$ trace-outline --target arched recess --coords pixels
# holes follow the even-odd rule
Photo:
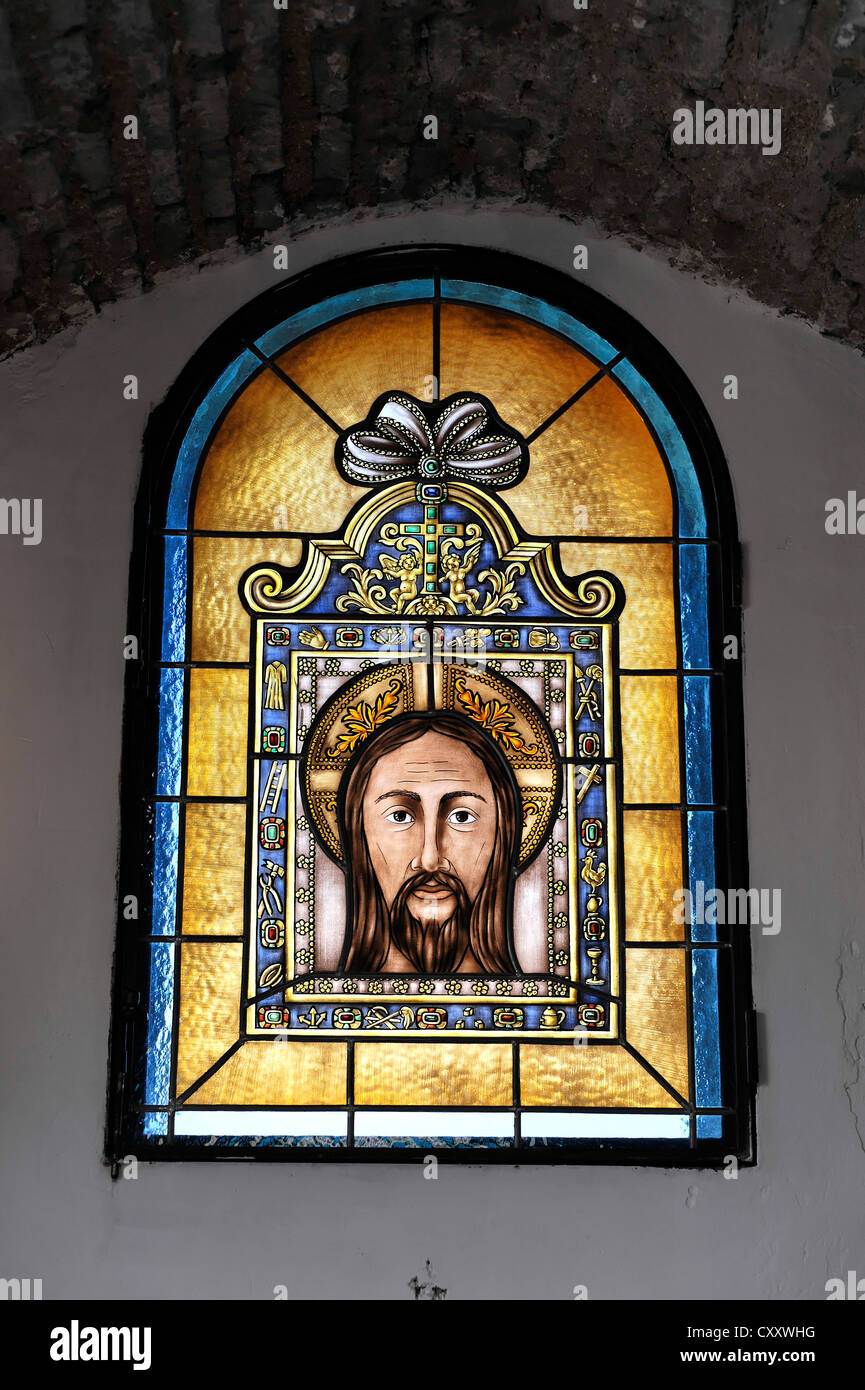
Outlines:
[[[564,276],[503,253],[430,246],[350,257],[284,282],[232,317],[198,352],[148,426],[132,568],[129,632],[141,633],[141,661],[128,663],[121,884],[108,1150],[113,1154],[400,1157],[420,1145],[493,1160],[719,1164],[730,1153],[753,1158],[753,1048],[747,935],[704,908],[708,896],[747,885],[742,757],[738,551],[729,476],[713,428],[694,390],[663,348],[626,314]],[[337,649],[327,587],[353,563],[374,565],[389,494],[384,473],[365,486],[346,466],[346,441],[397,396],[430,421],[461,393],[488,409],[488,422],[521,448],[521,470],[489,503],[487,483],[470,483],[462,500],[488,530],[493,569],[514,562],[519,609],[495,610],[487,640],[517,642],[489,656],[490,697],[543,675],[545,712],[552,729],[556,681],[580,694],[587,667],[570,643],[597,640],[609,697],[599,717],[604,802],[598,817],[610,875],[598,890],[584,873],[594,753],[582,754],[579,699],[556,737],[570,846],[557,862],[549,829],[546,867],[516,881],[513,922],[522,966],[512,979],[475,980],[476,996],[464,1003],[457,979],[407,983],[409,1003],[380,1027],[371,973],[351,981],[339,969],[332,907],[342,893],[341,865],[329,861],[287,789],[282,805],[292,841],[267,862],[259,854],[265,747],[258,689],[269,653],[265,614],[284,618],[290,655],[319,631],[328,657],[307,644],[296,671],[352,665]],[[261,955],[262,863],[273,864],[287,945]],[[288,888],[324,896],[317,927],[293,947]],[[416,608],[434,646],[443,612],[462,635],[487,600],[479,597],[450,611]],[[579,606],[580,576],[610,582],[609,611]],[[600,969],[586,961],[593,902],[602,908]],[[310,693],[286,667],[291,720]],[[541,569],[565,605],[544,607]],[[404,618],[390,591],[376,619]],[[288,596],[281,608],[256,607],[259,592]],[[141,904],[137,923],[122,916],[128,893]],[[528,929],[535,915],[546,931],[543,948]]]

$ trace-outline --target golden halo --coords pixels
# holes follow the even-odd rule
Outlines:
[[[425,662],[379,664],[350,679],[323,707],[312,723],[305,749],[302,782],[305,803],[319,839],[329,855],[339,863],[343,860],[337,813],[340,784],[355,752],[381,727],[398,716],[432,708],[460,713],[484,729],[512,766],[522,803],[522,830],[518,860],[522,869],[542,844],[559,799],[560,769],[554,739],[545,719],[529,697],[500,673],[450,662],[433,665],[432,700],[429,693],[428,668]]]

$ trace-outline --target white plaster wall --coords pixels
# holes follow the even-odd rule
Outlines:
[[[590,1298],[823,1298],[827,1277],[865,1270],[865,1079],[860,1077],[863,1042],[863,617],[865,537],[827,537],[825,499],[865,486],[863,358],[801,324],[565,221],[503,211],[500,215],[433,212],[350,222],[298,238],[292,245],[292,272],[334,255],[385,244],[438,240],[497,246],[567,270],[575,241],[589,244],[587,283],[640,319],[686,369],[714,419],[731,468],[745,553],[745,678],[752,885],[783,890],[783,931],[754,939],[756,1004],[766,1017],[758,1108],[759,1165],[730,1182],[717,1174],[631,1169],[440,1168],[438,1181],[424,1181],[421,1167],[141,1164],[138,1180],[113,1183],[101,1161],[118,835],[118,785],[128,558],[144,421],[191,354],[231,312],[274,282],[269,252],[178,275],[150,294],[106,309],[98,319],[0,366],[0,495],[44,499],[44,539],[37,547],[0,535],[0,718],[2,722],[2,1137],[0,1276],[42,1278],[45,1297],[269,1298],[280,1283],[295,1297],[403,1299],[428,1260],[449,1298],[570,1299],[574,1284],[587,1283]],[[140,401],[122,401],[121,376],[139,375]],[[740,400],[722,400],[722,375],[739,375]]]

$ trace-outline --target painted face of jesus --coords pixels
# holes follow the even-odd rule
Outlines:
[[[363,825],[372,866],[390,910],[403,884],[416,880],[405,902],[409,912],[427,930],[445,926],[457,910],[457,896],[443,875],[448,875],[462,882],[469,904],[475,901],[483,883],[495,842],[497,811],[492,785],[481,760],[463,742],[432,731],[379,759],[371,775],[362,802]]]

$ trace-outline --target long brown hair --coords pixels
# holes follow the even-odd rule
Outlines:
[[[355,974],[381,971],[391,945],[390,914],[371,862],[363,826],[362,803],[373,767],[380,758],[432,731],[466,744],[482,763],[493,787],[497,814],[494,846],[482,887],[469,912],[469,947],[483,970],[492,974],[512,974],[519,970],[514,954],[510,911],[520,827],[519,795],[510,765],[491,739],[477,725],[461,714],[444,711],[406,715],[389,722],[363,745],[350,770],[340,801],[339,816],[346,871],[347,899],[347,932],[339,968]]]

